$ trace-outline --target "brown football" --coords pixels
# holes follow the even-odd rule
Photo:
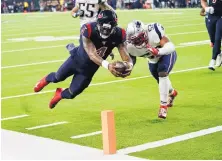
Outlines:
[[[115,70],[121,73],[124,73],[125,72],[127,68],[125,64],[123,62],[119,61],[115,62]]]

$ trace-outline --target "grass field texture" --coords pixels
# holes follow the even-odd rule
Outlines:
[[[66,44],[72,42],[78,45],[79,29],[79,20],[71,17],[69,13],[48,13],[5,15],[1,15],[2,21],[2,56],[2,67],[1,71],[2,77],[2,101],[1,106],[2,118],[26,114],[30,116],[22,118],[2,121],[2,128],[58,140],[102,149],[102,139],[101,134],[72,140],[71,136],[89,133],[101,130],[100,111],[105,110],[113,110],[115,115],[117,142],[117,149],[138,145],[216,126],[222,125],[222,67],[213,72],[205,68],[198,68],[207,66],[211,58],[211,49],[208,43],[188,46],[181,43],[199,42],[201,43],[209,39],[204,22],[204,18],[199,15],[199,9],[192,10],[167,10],[141,11],[137,10],[131,11],[117,11],[119,26],[125,28],[130,21],[137,19],[147,22],[159,22],[164,26],[167,34],[177,48],[178,58],[173,71],[180,71],[169,76],[174,87],[180,93],[175,101],[175,106],[169,110],[167,120],[162,120],[157,118],[159,106],[159,96],[157,83],[150,75],[146,59],[139,58],[130,77],[124,79],[148,76],[144,78],[106,84],[97,84],[122,79],[113,77],[108,71],[102,68],[95,74],[91,86],[73,100],[63,100],[52,110],[48,109],[48,104],[55,92],[49,92],[37,95],[32,95],[34,86],[39,79],[51,72],[56,70],[69,55],[65,48]],[[222,131],[197,138],[135,153],[129,155],[151,159],[222,159],[221,145],[222,141]],[[70,85],[71,77],[63,82],[47,86],[43,91],[55,90],[58,86],[65,88]],[[31,130],[25,128],[62,121],[67,121],[68,123],[50,127]],[[115,60],[121,60],[115,48]],[[194,70],[186,71],[194,68]],[[31,94],[26,96],[23,94]]]

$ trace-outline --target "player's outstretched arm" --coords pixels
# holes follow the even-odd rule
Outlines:
[[[78,9],[79,11],[79,6],[77,4],[71,11],[71,16],[75,18],[79,16]]]
[[[201,5],[203,8],[204,10],[207,6],[208,8],[208,5],[207,0],[201,0]]]
[[[104,59],[98,55],[95,47],[91,40],[87,38],[84,36],[82,36],[83,44],[84,48],[90,59],[91,60],[95,63],[100,66],[102,65],[102,62]]]
[[[118,46],[118,50],[122,59],[126,64],[127,68],[127,72],[122,76],[124,77],[129,76],[133,68],[133,62],[127,51],[126,47],[126,43],[122,43]]]
[[[100,66],[102,66],[110,71],[114,76],[118,77],[122,76],[122,74],[115,70],[115,65],[105,60],[97,54],[96,48],[95,47],[92,41],[84,36],[82,36],[83,44],[84,48],[90,59],[92,61],[96,64]]]
[[[166,55],[170,54],[175,51],[175,45],[171,42],[170,41],[166,36],[163,36],[160,41],[159,43],[161,47],[157,49],[158,48],[154,48],[152,47],[148,44],[147,43],[147,48],[150,53],[153,53],[151,54],[155,56],[162,55]]]

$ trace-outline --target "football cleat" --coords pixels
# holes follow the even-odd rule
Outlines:
[[[161,118],[166,119],[167,113],[167,106],[161,105],[160,106],[158,117]]]
[[[63,90],[62,88],[57,88],[54,96],[51,100],[49,104],[49,108],[51,108],[51,109],[55,107],[56,105],[62,98],[61,94]]]
[[[221,53],[219,54],[218,55],[216,61],[216,65],[214,66],[219,67],[222,65],[222,53]]]
[[[174,100],[175,98],[178,94],[179,93],[175,90],[173,90],[169,95],[168,100],[167,107],[172,107],[173,105]]]
[[[34,91],[37,92],[41,91],[43,88],[49,84],[50,83],[46,81],[46,76],[39,81],[37,83],[34,88]]]
[[[209,64],[208,70],[209,69],[213,71],[215,71],[215,66],[214,68],[215,64],[215,60],[212,59]]]

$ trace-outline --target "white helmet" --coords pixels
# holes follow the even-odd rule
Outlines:
[[[127,41],[137,47],[141,47],[147,43],[147,37],[145,33],[144,27],[144,23],[138,20],[134,20],[134,21],[128,24],[126,31],[127,37]]]

